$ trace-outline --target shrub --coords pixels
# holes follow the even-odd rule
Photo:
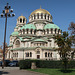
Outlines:
[[[33,62],[37,64],[35,65],[39,68],[63,68],[63,64],[65,64],[61,61],[57,61],[45,60],[21,60],[20,59],[19,64],[20,69],[30,69],[31,67],[31,63]],[[75,68],[75,61],[70,61],[68,65],[68,68]]]

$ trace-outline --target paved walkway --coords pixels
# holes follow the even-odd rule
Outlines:
[[[0,75],[47,75],[45,74],[39,73],[30,71],[24,70],[19,70],[19,67],[5,67],[3,70],[0,66]]]

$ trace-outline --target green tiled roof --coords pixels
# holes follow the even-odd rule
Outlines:
[[[50,28],[56,29],[54,28],[61,29],[55,24],[48,24],[44,26],[44,29],[52,29]]]
[[[10,35],[15,36],[16,36],[20,33],[18,32],[14,32]]]
[[[31,24],[27,24],[25,25],[20,29],[36,29],[35,25]]]

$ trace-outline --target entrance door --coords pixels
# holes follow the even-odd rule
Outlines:
[[[40,59],[40,55],[37,55],[37,59]]]

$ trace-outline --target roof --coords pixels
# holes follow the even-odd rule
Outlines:
[[[35,25],[31,24],[28,24],[24,25],[21,29],[21,30],[24,29],[36,29]]]
[[[23,16],[19,16],[18,19],[20,18],[24,18],[27,19]]]
[[[56,29],[54,28],[61,29],[55,24],[48,24],[44,26],[44,29],[52,29],[50,28]]]
[[[15,36],[16,36],[20,33],[18,32],[14,32],[10,35]]]
[[[30,14],[33,15],[39,13],[47,14],[51,15],[50,14],[47,10],[43,9],[39,8],[41,9],[37,9],[35,10]]]
[[[41,39],[36,39],[32,41],[39,42],[47,42],[45,40]]]
[[[19,48],[9,49],[10,50],[32,50],[37,48],[48,49],[48,50],[51,49],[52,50],[54,48],[49,47],[45,47],[40,46],[36,47],[25,47],[27,48],[23,47]]]

